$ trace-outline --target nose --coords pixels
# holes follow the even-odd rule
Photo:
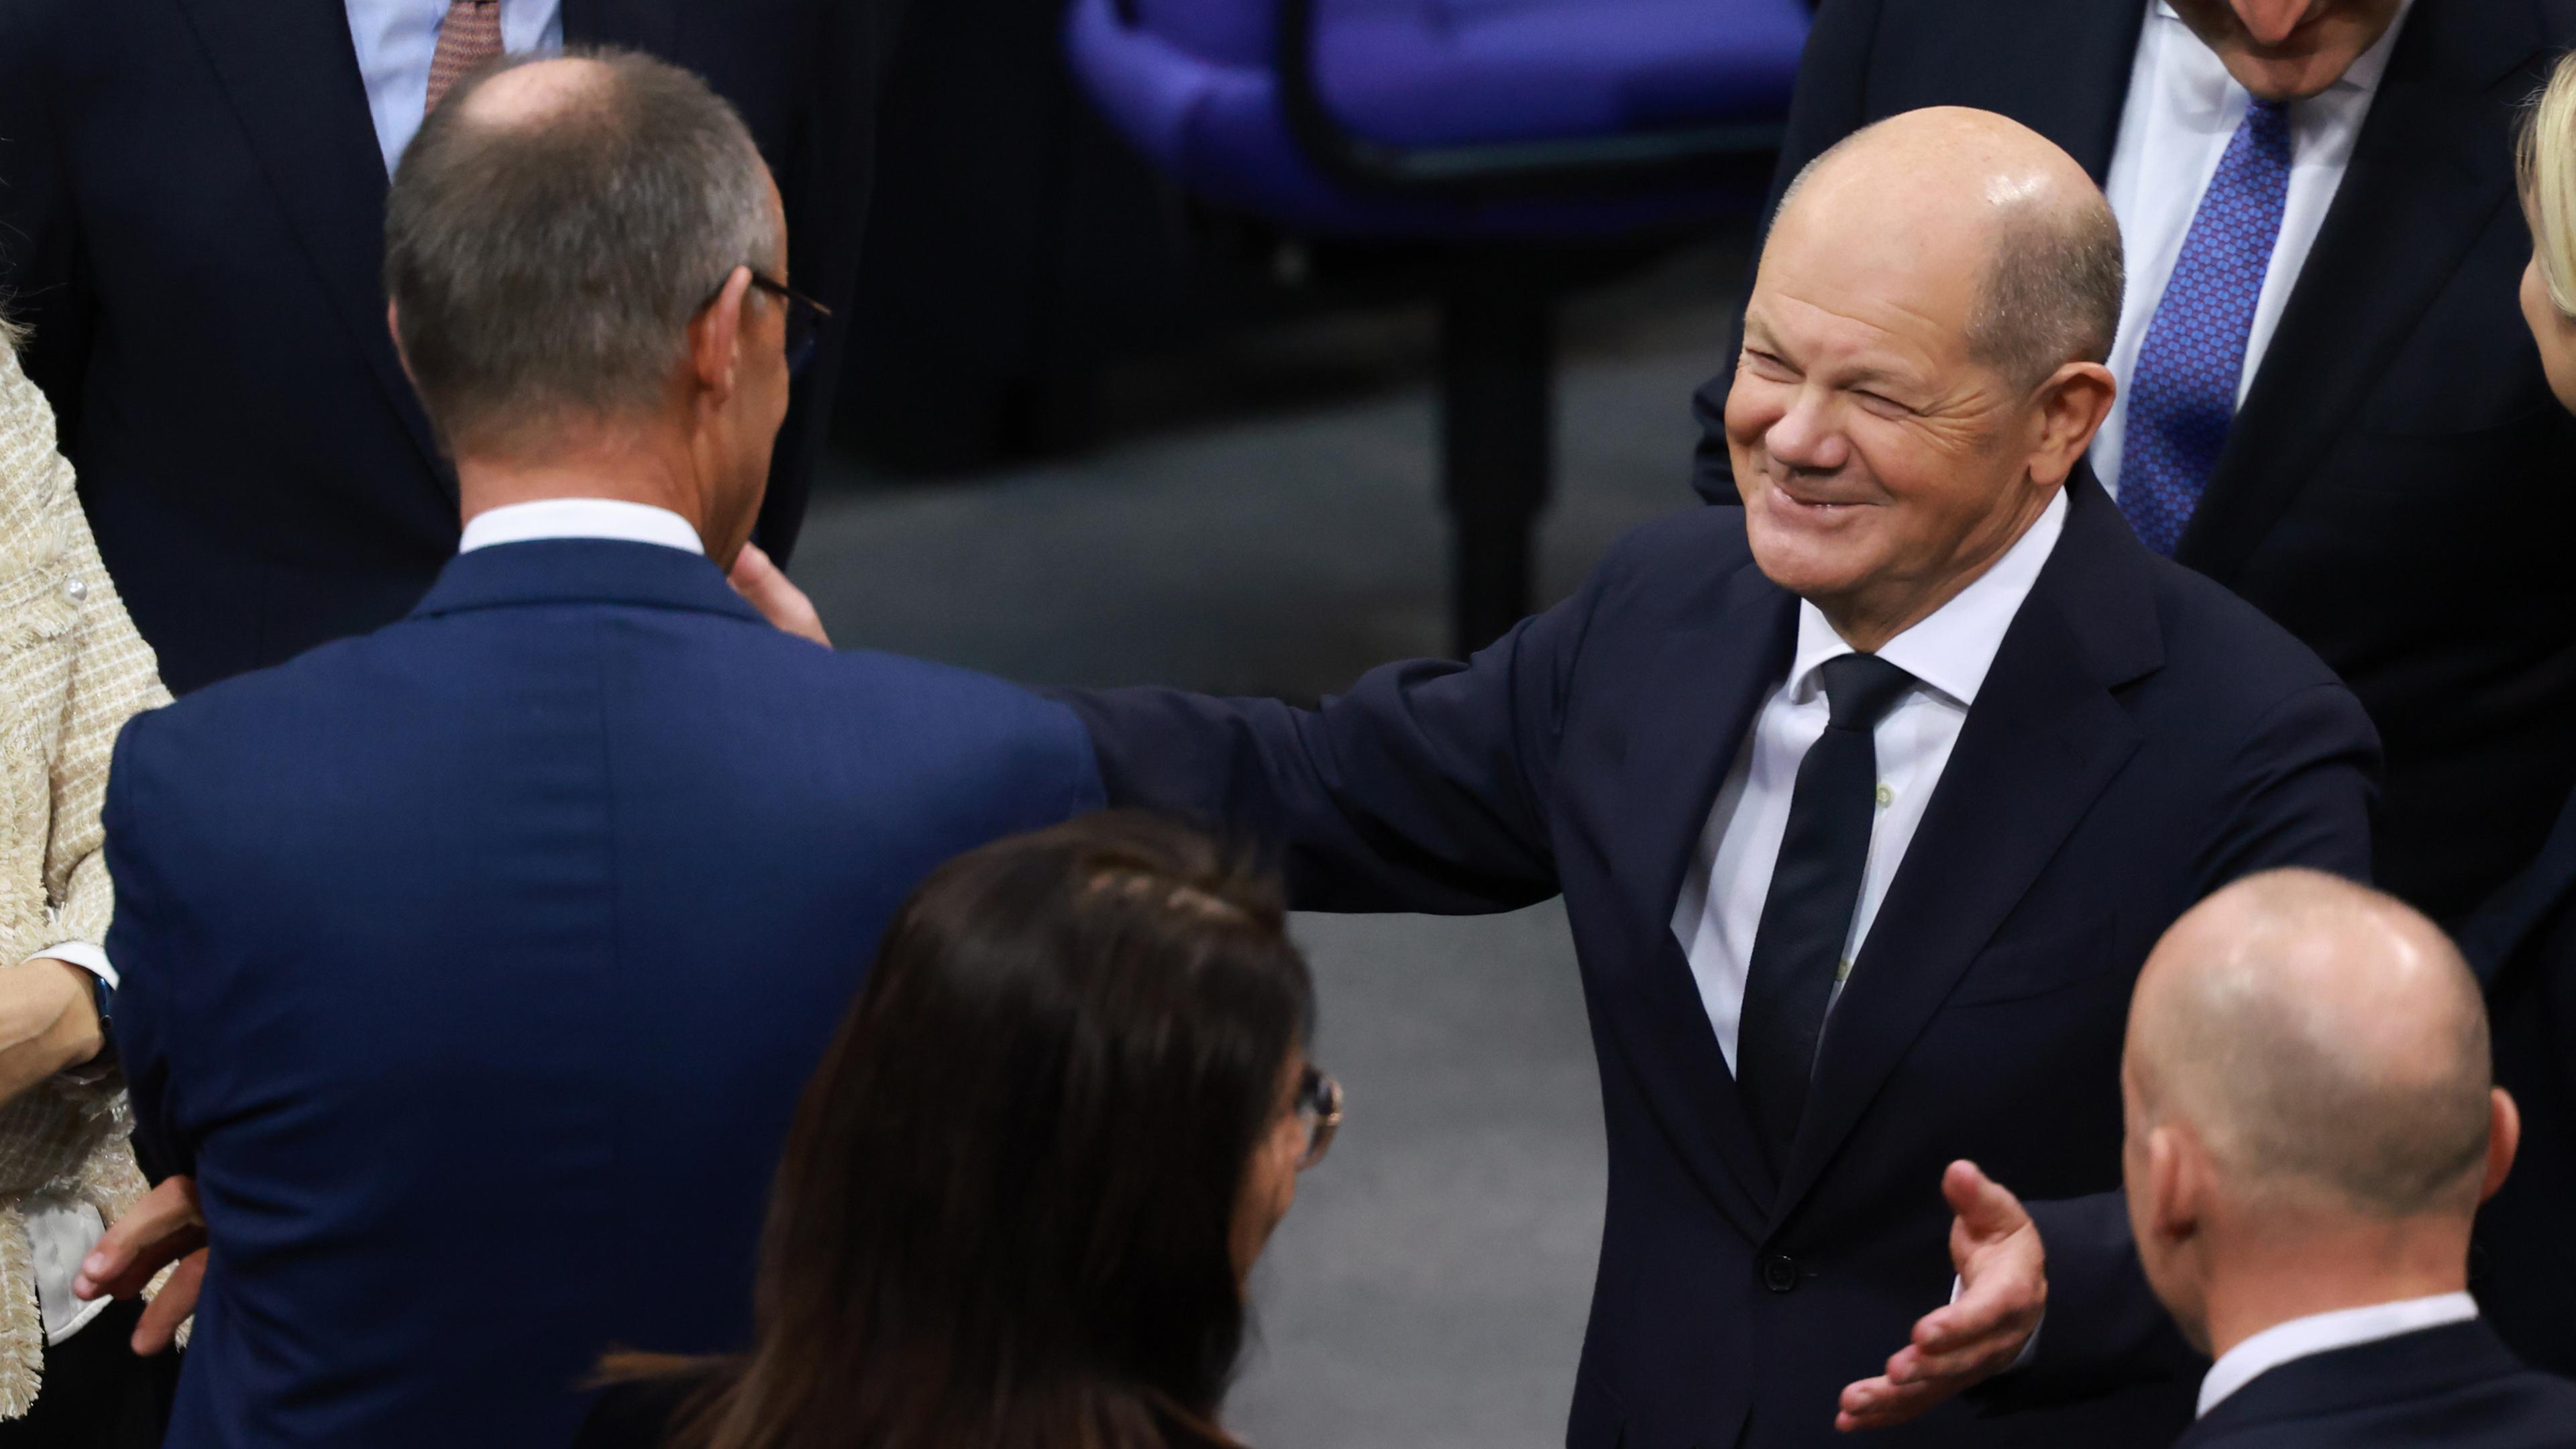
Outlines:
[[[2284,40],[2315,13],[2336,0],[2233,0],[2233,7],[2239,19],[2258,44],[2274,45]]]
[[[1850,444],[1836,421],[1829,391],[1805,386],[1797,391],[1788,409],[1765,431],[1764,442],[1767,453],[1783,466],[1801,472],[1830,473],[1841,469],[1850,457]]]

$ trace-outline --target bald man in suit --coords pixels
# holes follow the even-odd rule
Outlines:
[[[2331,877],[2289,870],[2249,878],[2214,896],[2174,925],[2140,974],[2123,1067],[2128,1208],[2145,1273],[2189,1340],[2214,1357],[2184,1449],[2559,1449],[2576,1444],[2576,1384],[2525,1368],[2482,1320],[2466,1289],[2471,1221],[2508,1175],[2520,1132],[2516,1105],[2491,1079],[2487,1019],[2477,982],[2451,943],[2426,918],[2388,897]]]

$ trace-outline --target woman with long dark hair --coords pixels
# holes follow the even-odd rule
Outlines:
[[[756,1343],[747,1355],[717,1364],[622,1355],[605,1365],[613,1388],[585,1428],[584,1449],[1188,1449],[1235,1444],[1217,1418],[1244,1336],[1249,1268],[1339,1122],[1339,1089],[1305,1060],[1313,991],[1274,883],[1199,834],[1150,817],[1107,814],[997,843],[946,864],[913,895],[887,932],[872,977],[806,1093],[777,1178],[759,1269]]]

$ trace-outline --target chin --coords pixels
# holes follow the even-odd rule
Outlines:
[[[1827,598],[1847,591],[1853,582],[1852,550],[1846,545],[1838,546],[1800,530],[1748,519],[1748,538],[1757,567],[1776,585],[1804,599]]]
[[[2339,50],[2332,53],[2312,52],[2269,59],[2247,56],[2229,68],[2235,79],[2256,95],[2275,100],[2303,100],[2322,93],[2333,86],[2359,57],[2359,51],[2346,52]]]

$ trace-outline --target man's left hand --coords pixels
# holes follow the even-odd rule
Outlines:
[[[1891,1427],[1909,1421],[2014,1364],[2038,1328],[2046,1298],[2045,1256],[2036,1226],[2017,1198],[1969,1162],[1959,1161],[1946,1170],[1941,1189],[1955,1213],[1949,1248],[1961,1284],[1953,1302],[1917,1320],[1909,1344],[1889,1358],[1884,1376],[1849,1384],[1841,1395],[1835,1428],[1844,1432]]]

